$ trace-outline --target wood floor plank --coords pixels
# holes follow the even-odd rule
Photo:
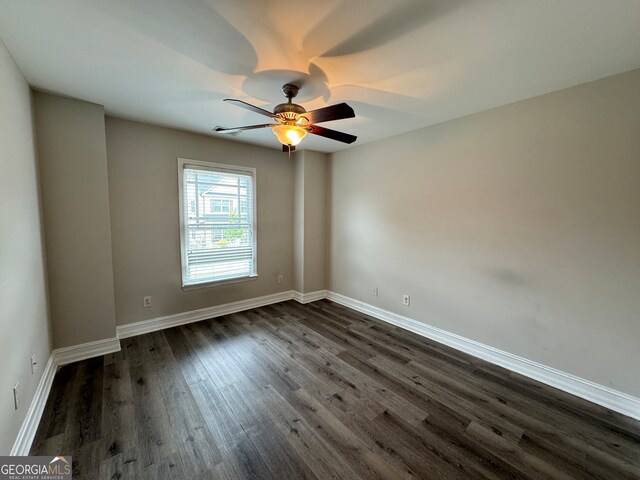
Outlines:
[[[621,480],[628,479],[634,479],[638,477],[638,470],[624,460],[609,455],[601,451],[566,436],[553,434],[541,435],[535,432],[526,432],[519,443],[519,447],[525,452],[542,459],[547,463],[555,465],[561,470],[576,478],[606,478],[610,471],[616,471],[618,476]]]
[[[301,389],[289,395],[288,400],[297,411],[303,417],[310,423],[321,438],[333,447],[340,450],[356,473],[363,478],[377,478],[381,479],[410,478],[414,477],[411,471],[400,466],[395,462],[391,462],[378,452],[374,452],[364,439],[360,438],[333,415],[315,398],[303,389]]]
[[[178,382],[163,392],[163,397],[174,437],[180,447],[181,456],[185,463],[189,464],[192,472],[198,475],[210,470],[222,460],[221,454],[215,441],[208,428],[192,395],[191,390]]]
[[[250,439],[247,437],[239,441],[233,449],[225,463],[228,469],[229,474],[233,479],[263,480],[278,480],[278,476],[274,476],[253,444]]]
[[[490,446],[491,450],[500,458],[518,470],[522,476],[534,479],[544,479],[567,480],[573,478],[556,465],[550,464],[545,459],[530,454],[524,451],[516,445],[499,435],[497,435],[489,428],[472,420],[466,431],[477,443]]]
[[[263,404],[259,399],[261,390],[255,395],[246,395],[245,391],[238,385],[232,385],[224,389],[223,394],[235,415],[240,421],[246,434],[274,477],[281,479],[301,479],[318,480],[306,463],[302,462],[297,453],[289,447],[285,439],[275,426],[267,414]]]
[[[191,386],[192,393],[208,429],[213,437],[216,444],[222,455],[222,460],[225,461],[225,455],[229,456],[239,442],[245,440],[246,435],[242,425],[239,420],[234,414],[220,390],[214,387],[209,382],[201,382]]]
[[[128,451],[124,451],[102,460],[99,465],[96,477],[100,480],[110,480],[133,479],[140,478],[141,473],[144,469],[141,463],[140,455],[135,448]]]
[[[145,467],[152,465],[174,454],[177,450],[176,439],[173,435],[169,417],[162,397],[163,381],[162,370],[168,360],[158,363],[152,354],[156,349],[156,343],[160,333],[155,333],[139,337],[136,345],[137,353],[143,360],[135,367],[130,367],[130,373],[135,413],[135,427],[138,439],[138,447],[141,457],[141,464]]]
[[[515,424],[504,416],[494,412],[491,408],[485,408],[480,411],[474,407],[473,403],[464,395],[456,395],[444,387],[424,379],[418,375],[414,375],[405,368],[400,368],[394,363],[382,358],[374,357],[368,362],[372,365],[394,377],[396,381],[403,384],[405,388],[420,392],[430,404],[437,404],[446,405],[480,424],[485,426],[504,438],[517,443],[524,432],[523,428]]]
[[[593,422],[584,420],[565,408],[558,408],[552,398],[544,395],[532,395],[529,391],[518,388],[517,383],[502,379],[498,379],[494,376],[487,377],[487,373],[483,371],[480,382],[476,384],[478,391],[498,392],[498,398],[503,404],[511,407],[509,416],[528,430],[543,433],[558,433],[568,437],[577,438],[587,446],[610,452],[613,456],[631,460],[637,458],[637,453],[640,449],[640,438],[628,429],[620,430],[599,419]],[[604,413],[608,418],[611,413]]]
[[[79,364],[74,380],[75,388],[71,390],[71,403],[73,407],[67,409],[67,417],[69,421],[66,424],[64,450],[74,450],[101,439],[102,435],[101,428],[102,424],[103,390],[103,357],[96,357]]]
[[[343,377],[349,380],[350,384],[346,392],[340,392],[343,396],[350,394],[362,400],[380,404],[386,408],[397,412],[405,418],[409,423],[417,425],[427,416],[426,412],[382,385],[338,356],[334,355],[330,355],[316,350],[315,354],[319,359]],[[346,356],[348,352],[339,352]]]
[[[138,442],[137,433],[132,427],[135,423],[135,416],[132,391],[131,387],[129,367],[126,360],[115,359],[104,367],[104,375],[102,399],[103,404],[102,415],[102,434],[105,439],[110,454],[114,455],[134,448]]]
[[[281,329],[293,340],[312,347],[313,348],[321,348],[335,355],[343,351],[344,349],[321,335],[311,330],[304,328],[297,321],[307,318],[304,309],[291,308],[290,304],[277,304],[273,306],[277,311],[282,313],[284,319],[288,320]]]
[[[122,340],[119,352],[61,367],[56,376],[30,452],[35,455],[72,454],[74,478],[121,480],[166,478],[187,479],[395,479],[563,479],[640,480],[640,422],[616,413],[337,304],[324,300],[304,305],[290,301]]]
[[[319,479],[330,478],[335,479],[356,480],[360,478],[353,470],[340,452],[328,445],[314,433],[312,427],[272,386],[263,387],[260,397],[270,418],[275,426],[301,458],[311,469]]]

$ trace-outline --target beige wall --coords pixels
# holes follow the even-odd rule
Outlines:
[[[33,397],[51,350],[50,331],[48,320],[44,253],[42,236],[37,167],[30,91],[29,86],[1,41],[0,44],[0,293],[0,350],[2,357],[0,376],[0,456],[9,454]],[[14,411],[12,388],[19,380],[21,385],[22,397],[19,409]],[[30,359],[35,352],[38,364],[35,373],[31,372]]]
[[[304,288],[303,292],[308,293],[326,289],[325,263],[326,223],[326,209],[327,205],[326,184],[328,156],[322,153],[313,151],[304,151],[304,158]]]
[[[297,152],[294,158],[295,164],[294,238],[294,289],[301,293],[309,293],[326,289],[325,261],[326,245],[327,170],[328,155],[318,152],[306,150]]]
[[[294,162],[280,151],[108,117],[106,124],[116,305],[118,324],[124,324],[289,290],[293,288],[293,204]],[[248,166],[257,168],[258,280],[186,291],[181,290],[181,274],[179,237],[177,161],[178,157],[227,164]],[[143,296],[153,296],[153,307],[143,309]],[[277,284],[278,274],[284,275],[284,284]]]
[[[640,274],[640,70],[623,74],[334,154],[331,163],[331,188],[330,287],[334,291],[636,396],[640,395]],[[411,307],[401,305],[401,294],[411,294]],[[370,294],[373,287],[381,289],[379,298]]]
[[[304,182],[305,162],[304,151],[298,151],[291,157],[294,164],[294,196],[293,207],[294,211],[293,232],[294,239],[293,252],[293,262],[294,276],[293,289],[299,292],[304,292],[304,204]]]
[[[105,137],[103,106],[42,93],[35,93],[34,99],[47,255],[50,306],[55,349],[102,339],[115,337],[115,315]]]

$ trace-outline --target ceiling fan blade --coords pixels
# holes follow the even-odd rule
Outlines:
[[[284,145],[283,143],[282,147],[282,151],[285,152],[292,152],[295,150],[295,146],[293,145]]]
[[[345,103],[338,104],[322,108],[308,112],[302,115],[308,119],[310,123],[314,124],[323,122],[355,117],[354,109]]]
[[[249,130],[256,129],[272,127],[278,124],[260,124],[258,125],[254,125],[238,127],[234,127],[228,128],[217,126],[212,130],[219,133],[229,134],[238,133],[245,130]]]
[[[240,107],[272,118],[275,116],[272,112],[248,103],[241,100],[233,99],[224,99],[225,102],[229,102]]]
[[[334,140],[349,144],[353,143],[357,138],[357,136],[329,129],[316,125],[311,125],[309,128],[309,133],[325,137]]]

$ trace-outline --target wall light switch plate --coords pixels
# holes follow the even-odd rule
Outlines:
[[[143,304],[144,308],[147,308],[152,306],[152,296],[145,296],[143,300]]]

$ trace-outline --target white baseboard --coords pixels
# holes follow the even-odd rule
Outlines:
[[[104,355],[110,353],[116,352],[120,350],[120,343],[118,338],[110,338],[86,343],[74,346],[57,349],[52,352],[56,366],[60,366],[82,360]]]
[[[35,393],[24,420],[10,453],[11,456],[24,456],[28,455],[47,401],[48,396],[54,379],[57,367],[52,353],[49,358],[46,364]]]
[[[120,344],[118,338],[112,338],[54,350],[49,357],[35,393],[10,454],[12,456],[24,456],[28,455],[47,401],[55,376],[58,367],[66,364],[115,352],[120,350]]]
[[[156,318],[119,326],[116,327],[117,337],[122,339],[156,331],[176,326],[221,316],[284,301],[290,300],[294,298],[294,291],[289,290],[284,292],[254,298],[186,312]]]
[[[633,418],[640,420],[640,399],[632,396],[524,358],[426,324],[394,313],[337,293],[328,291],[326,297],[330,300],[350,308],[413,332],[507,369],[569,393]]]
[[[327,290],[320,290],[315,292],[305,293],[294,291],[294,295],[293,299],[300,303],[304,304],[316,301],[323,299],[327,297]]]

